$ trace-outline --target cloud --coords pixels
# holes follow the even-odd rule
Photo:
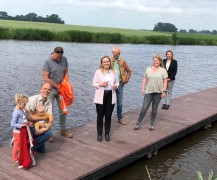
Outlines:
[[[143,13],[170,13],[179,14],[183,12],[183,9],[178,7],[172,6],[165,8],[159,7],[161,6],[156,6],[157,3],[149,3],[139,0],[109,0],[111,1],[105,0],[89,0],[91,1],[85,0],[78,0],[80,1],[74,0],[64,0],[60,2],[59,0],[48,0],[49,3],[52,3],[60,5],[65,4],[66,6],[70,6],[72,8],[87,8],[90,10],[102,8],[105,9],[110,9],[112,14],[112,10],[116,9],[117,10],[130,12]],[[161,3],[169,4],[169,0],[162,0]],[[153,1],[156,2],[156,1],[157,0]]]
[[[37,0],[37,4],[34,3],[28,0],[10,0],[10,4],[7,0],[1,0],[1,10],[8,12],[8,14],[13,16],[33,12],[39,15],[44,16],[52,14],[57,14],[68,24],[92,25],[95,26],[106,26],[130,28],[141,28],[152,29],[154,24],[158,22],[168,22],[173,24],[180,28],[188,29],[189,28],[199,29],[203,28],[210,29],[217,29],[216,25],[217,9],[217,0],[142,0],[60,0]],[[38,9],[38,5],[41,5]]]

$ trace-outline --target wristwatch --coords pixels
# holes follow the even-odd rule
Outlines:
[[[166,93],[166,91],[162,91],[165,93]]]

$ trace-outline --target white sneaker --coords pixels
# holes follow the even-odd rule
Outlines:
[[[149,130],[154,130],[154,126],[150,124],[149,126]]]
[[[134,128],[134,130],[138,130],[140,128],[140,124],[141,123],[137,122]]]

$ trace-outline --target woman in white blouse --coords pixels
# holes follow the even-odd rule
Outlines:
[[[117,88],[119,84],[119,80],[117,74],[113,68],[111,64],[111,59],[107,56],[105,56],[101,58],[100,69],[96,70],[93,80],[93,85],[96,89],[95,93],[94,102],[96,104],[97,120],[97,133],[98,133],[97,137],[97,141],[100,142],[102,141],[103,125],[103,119],[105,115],[105,139],[106,141],[110,141],[110,137],[111,119],[112,114],[116,100],[116,95],[115,91]]]

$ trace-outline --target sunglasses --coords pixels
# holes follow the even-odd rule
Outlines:
[[[63,54],[63,51],[56,51],[55,53],[59,54]]]

